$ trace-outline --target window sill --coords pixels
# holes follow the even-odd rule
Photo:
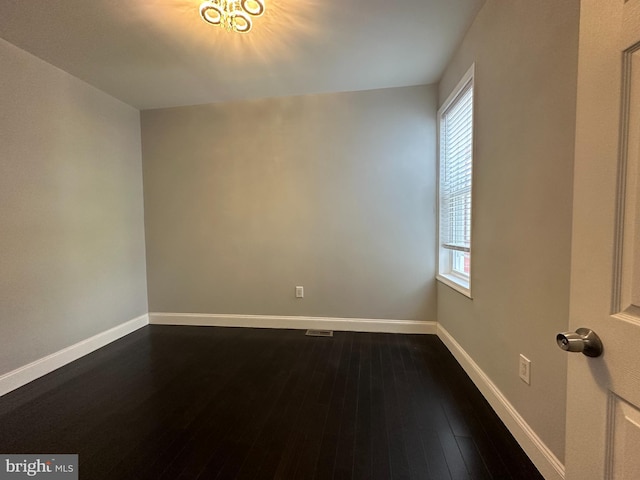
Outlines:
[[[470,286],[469,282],[462,279],[458,277],[451,275],[442,274],[438,274],[436,277],[437,280],[455,290],[468,298],[472,299],[471,293]]]

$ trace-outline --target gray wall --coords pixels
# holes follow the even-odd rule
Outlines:
[[[146,237],[150,312],[289,315],[436,320],[435,266],[435,115],[437,90],[433,87],[416,87],[274,99],[144,111],[142,121]],[[305,299],[297,300],[294,296],[294,285],[305,286]]]
[[[147,311],[145,267],[139,114],[136,110],[0,39],[0,237],[0,375],[143,314]]]
[[[440,103],[444,100],[471,64],[476,61],[476,153],[474,163],[474,200],[472,278],[473,301],[442,285],[438,285],[438,319],[489,376],[553,452],[562,460],[564,455],[566,381],[566,355],[555,345],[555,334],[567,328],[568,320],[572,199],[572,175],[574,146],[579,0],[505,1],[487,0],[446,71],[440,85]],[[518,378],[518,357],[521,352],[532,361],[531,387]]]

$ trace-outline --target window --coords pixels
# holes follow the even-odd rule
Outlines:
[[[474,68],[472,67],[465,76],[438,112],[439,124],[439,250],[438,279],[464,294],[470,296],[472,188],[473,133],[473,78]]]

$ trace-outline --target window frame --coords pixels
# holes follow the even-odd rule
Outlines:
[[[473,257],[473,220],[474,200],[473,196],[475,148],[475,115],[476,111],[475,78],[475,62],[461,79],[444,102],[437,112],[437,245],[437,280],[472,299],[471,290],[472,265]],[[440,178],[442,161],[441,128],[444,113],[459,99],[470,83],[472,88],[472,103],[471,124],[472,128],[471,139],[471,178],[470,197],[471,197],[469,254],[470,258],[469,275],[462,275],[453,269],[454,257],[458,250],[443,248],[440,234],[441,224],[441,198],[440,189],[441,185]]]

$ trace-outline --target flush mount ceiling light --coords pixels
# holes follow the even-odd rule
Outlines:
[[[208,23],[224,27],[227,31],[234,31],[240,33],[245,33],[250,31],[252,27],[252,17],[259,17],[265,12],[264,0],[206,0],[200,6],[200,16]]]

